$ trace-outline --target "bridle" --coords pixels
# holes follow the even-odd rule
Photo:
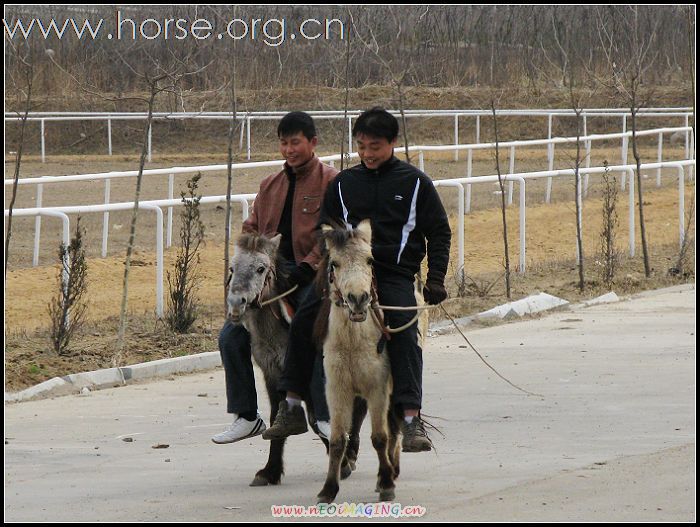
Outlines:
[[[376,279],[377,278],[372,270],[372,283],[370,292],[371,296],[370,313],[375,324],[382,334],[378,350],[381,354],[382,343],[391,339],[391,329],[384,322],[384,315],[382,310],[379,306]],[[327,272],[329,287],[333,289],[329,292],[332,296],[331,301],[338,307],[350,310],[350,306],[335,283],[335,278],[333,266],[329,260]]]

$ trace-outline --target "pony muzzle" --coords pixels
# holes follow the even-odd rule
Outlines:
[[[370,296],[367,292],[361,294],[359,298],[352,294],[347,294],[347,305],[350,313],[349,316],[350,320],[354,322],[364,322],[367,318]]]

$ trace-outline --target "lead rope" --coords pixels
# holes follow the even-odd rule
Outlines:
[[[463,338],[471,348],[477,355],[481,360],[488,367],[499,377],[510,385],[518,390],[523,392],[529,395],[544,398],[544,396],[540,394],[534,393],[524,389],[516,385],[502,375],[492,366],[488,363],[476,349],[461,330],[453,318],[447,311],[441,302],[439,305],[442,310]]]
[[[497,371],[497,370],[486,361],[461,330],[451,315],[450,315],[441,302],[439,306],[460,334],[465,341],[484,364],[490,369],[499,377],[513,387],[526,394],[543,398],[544,396],[524,389],[516,385]],[[416,310],[420,311],[437,307],[431,305],[403,307],[399,306],[385,306],[377,304],[374,306],[382,310],[405,311],[411,311]],[[385,327],[389,333],[396,333],[404,330],[411,326],[414,322],[418,320],[420,312],[407,324],[396,329]]]
[[[263,307],[283,298],[289,295],[295,291],[299,287],[298,284],[297,284],[287,291],[277,296],[267,300],[260,303],[260,307]]]

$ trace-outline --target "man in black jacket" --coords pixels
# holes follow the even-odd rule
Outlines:
[[[327,189],[321,211],[321,223],[334,222],[355,228],[363,219],[370,219],[372,230],[372,247],[379,299],[382,305],[415,306],[414,279],[426,254],[427,241],[428,271],[424,296],[428,304],[439,304],[447,297],[444,281],[448,263],[451,233],[447,216],[438,194],[429,177],[413,166],[396,158],[393,151],[399,132],[397,120],[384,109],[374,108],[360,115],[353,129],[361,164],[341,172]],[[410,452],[431,450],[431,444],[420,417],[422,401],[422,351],[418,343],[416,322],[404,331],[393,335],[387,344],[394,384],[392,402],[404,414],[403,451]],[[309,338],[320,300],[309,296],[295,317],[296,326],[290,329],[290,341],[280,388],[288,393],[302,393],[308,389],[309,372],[316,351]],[[282,402],[275,424],[263,434],[263,438],[272,439],[305,432],[304,410],[289,400]],[[385,322],[393,328],[409,322],[415,313],[408,311],[386,311]]]

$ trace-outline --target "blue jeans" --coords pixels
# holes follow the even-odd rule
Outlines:
[[[258,408],[254,373],[251,355],[250,335],[242,325],[235,325],[227,320],[219,335],[219,347],[225,372],[225,376],[227,403],[227,412],[234,414],[256,413]],[[325,397],[325,382],[321,357],[318,353],[318,359],[309,365],[309,394],[314,405],[316,420],[326,421],[330,419]],[[310,291],[313,292],[313,286],[309,284],[291,295],[297,306],[301,308]]]

